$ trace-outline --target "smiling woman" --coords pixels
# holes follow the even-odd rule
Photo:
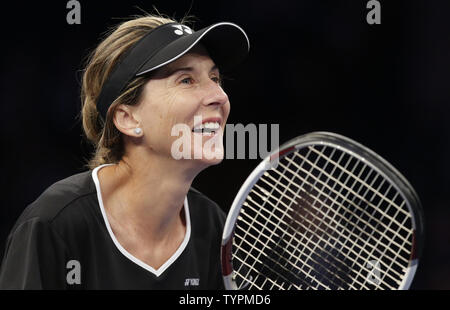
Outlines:
[[[95,147],[95,153],[89,163],[89,170],[55,183],[24,211],[10,233],[0,273],[0,288],[43,289],[219,289],[223,288],[220,266],[220,242],[225,216],[218,205],[190,186],[200,171],[221,161],[218,157],[202,156],[179,159],[173,157],[171,151],[175,138],[170,134],[175,124],[184,124],[189,127],[190,137],[201,144],[192,143],[188,149],[190,154],[197,154],[208,142],[215,141],[215,148],[223,151],[222,136],[230,109],[228,97],[221,86],[220,72],[231,70],[246,57],[249,47],[248,38],[240,27],[231,23],[218,23],[196,31],[181,23],[158,16],[144,16],[122,23],[99,44],[90,57],[84,72],[82,90],[82,115],[84,132]],[[71,270],[69,262],[77,262],[77,270]],[[75,271],[77,281],[69,281]]]
[[[171,136],[172,129],[178,124],[182,124],[189,128],[189,145],[185,143],[182,152],[189,154],[183,159],[198,159],[195,161],[175,161],[181,166],[192,171],[205,168],[211,164],[216,164],[220,162],[221,158],[211,158],[206,152],[209,148],[205,147],[209,140],[217,141],[216,146],[223,152],[222,138],[225,125],[230,109],[230,103],[226,94],[220,86],[220,75],[219,70],[210,57],[205,47],[199,44],[174,62],[156,71],[144,87],[142,95],[142,103],[136,107],[135,111],[143,125],[143,132],[151,132],[148,143],[153,153],[173,156],[172,149],[176,138]],[[127,115],[123,112],[120,116]],[[130,124],[130,129],[135,125]]]

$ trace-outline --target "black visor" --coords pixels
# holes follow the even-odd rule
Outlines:
[[[106,115],[109,107],[112,103],[121,93],[129,82],[134,78],[153,71],[176,60],[185,54],[198,43],[202,43],[215,63],[222,72],[228,72],[245,59],[249,50],[249,41],[247,36],[243,30],[235,24],[226,22],[222,22],[209,26],[198,31],[194,31],[187,26],[176,23],[165,24],[156,28],[151,31],[133,46],[129,52],[121,59],[105,82],[97,102],[97,108],[100,114],[106,119]]]

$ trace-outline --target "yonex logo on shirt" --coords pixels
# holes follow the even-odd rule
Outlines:
[[[185,281],[184,286],[199,286],[199,278],[186,278]]]

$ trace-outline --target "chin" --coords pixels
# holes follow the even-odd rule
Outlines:
[[[194,160],[198,161],[207,166],[216,165],[222,162],[224,158],[224,154],[223,147],[219,148],[216,152],[214,148],[212,151],[208,150],[203,150],[201,158],[197,158]]]
[[[224,159],[219,159],[215,158],[211,159],[201,158],[203,159],[189,159],[184,161],[190,162],[188,164],[189,168],[190,166],[191,171],[195,171],[195,175],[210,167],[220,164],[223,160]]]
[[[207,166],[211,166],[220,164],[223,160],[223,158],[221,159],[211,159],[209,160],[205,159],[201,160],[202,163]]]
[[[222,131],[220,131],[214,134],[204,134],[194,133],[192,137],[189,136],[190,139],[177,139],[172,145],[171,154],[173,158],[178,160],[181,159],[191,162],[192,168],[202,170],[209,166],[216,165],[222,162],[224,158],[223,136]]]
[[[211,150],[201,149],[200,148],[196,150],[198,152],[192,152],[190,161],[192,165],[197,167],[193,169],[198,169],[201,171],[211,166],[217,165],[221,163],[223,161],[224,157],[223,146],[221,146],[216,152],[214,147],[212,151]]]

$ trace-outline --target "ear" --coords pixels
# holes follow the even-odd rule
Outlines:
[[[117,129],[124,134],[133,137],[139,137],[143,135],[142,130],[138,131],[135,131],[136,128],[140,128],[140,122],[136,113],[131,106],[121,104],[116,107],[114,114],[113,121]]]

